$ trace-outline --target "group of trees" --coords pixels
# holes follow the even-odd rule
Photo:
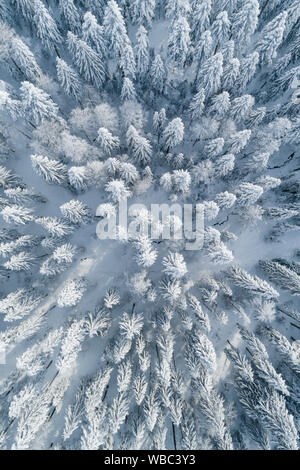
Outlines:
[[[260,2],[256,0],[227,1],[195,0],[48,0],[0,0],[0,123],[0,260],[0,345],[9,358],[0,382],[0,444],[1,448],[110,449],[279,449],[298,449],[300,356],[297,335],[300,325],[297,301],[300,294],[300,264],[295,240],[299,229],[299,187],[296,149],[300,141],[299,103],[293,98],[300,68],[300,11],[297,0]],[[131,231],[117,227],[112,247],[95,238],[96,222],[117,220],[118,203],[130,198],[148,203],[164,201],[174,207],[161,222],[153,219],[150,207],[130,212]],[[205,219],[198,235],[203,242],[197,251],[185,250],[185,240],[175,235],[185,231],[179,207],[194,203],[193,216]],[[114,268],[100,264],[107,248],[113,266],[121,252],[127,269],[100,281],[98,276]],[[276,258],[277,247],[284,247],[285,256]],[[152,239],[149,226],[159,235]],[[164,238],[165,230],[174,236]]]

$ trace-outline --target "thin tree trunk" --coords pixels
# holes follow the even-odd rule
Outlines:
[[[177,450],[176,434],[175,426],[173,422],[172,423],[172,431],[173,435],[174,449]]]

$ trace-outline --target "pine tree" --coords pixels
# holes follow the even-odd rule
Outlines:
[[[58,295],[57,303],[60,308],[67,307],[71,307],[77,305],[81,299],[86,289],[86,284],[80,279],[76,280],[70,280],[66,282],[60,291]],[[78,332],[84,334],[83,325],[84,327],[84,320],[80,320],[77,326],[83,331]],[[59,368],[60,370],[62,366],[60,364]],[[58,359],[58,363],[61,361]],[[77,333],[77,327],[76,330]],[[62,348],[63,350],[63,345]]]
[[[74,3],[74,0],[59,0],[59,9],[62,16],[66,24],[67,28],[76,34],[78,34],[80,29],[80,14],[77,8]]]
[[[33,54],[30,50],[28,46],[18,37],[14,37],[11,44],[12,57],[14,61],[28,79],[34,81],[41,77],[42,73],[40,67],[39,67]]]
[[[184,135],[184,126],[182,121],[180,118],[176,118],[170,122],[165,129],[163,133],[163,135],[164,145],[167,151],[179,144],[183,141]]]
[[[24,353],[18,356],[16,364],[17,365],[17,369],[27,374],[28,376],[33,377],[39,373],[46,369],[50,357],[54,351],[59,345],[63,337],[63,329],[62,327],[55,330],[51,330],[46,337],[27,349]]]
[[[180,18],[174,21],[170,30],[168,41],[168,57],[178,65],[183,66],[186,60],[187,56],[190,46],[190,35],[189,37],[190,30],[189,25],[187,21],[184,17],[180,17]]]
[[[137,31],[136,36],[136,42],[134,50],[136,61],[136,68],[137,74],[140,79],[145,79],[147,73],[149,69],[150,60],[149,53],[149,41],[147,31],[143,26],[140,26]]]
[[[235,285],[242,288],[253,292],[261,295],[265,298],[270,299],[278,297],[279,293],[275,290],[265,281],[256,276],[252,276],[245,271],[240,268],[235,267],[231,267],[228,273],[229,278],[232,280]]]
[[[119,61],[119,66],[125,76],[130,76],[134,79],[135,78],[136,66],[134,54],[132,47],[129,41],[124,45]]]
[[[230,136],[228,140],[229,149],[233,154],[237,154],[243,149],[247,146],[248,143],[251,136],[251,130],[244,130],[235,133]]]
[[[136,94],[134,86],[131,80],[127,77],[125,77],[123,81],[123,83],[121,93],[121,97],[122,101],[135,101],[136,99]]]
[[[183,257],[180,253],[174,253],[170,252],[168,256],[164,257],[162,263],[164,267],[163,272],[167,275],[173,280],[178,280],[182,278],[187,272],[187,269],[186,264]]]
[[[166,72],[165,68],[164,63],[160,55],[156,55],[152,63],[150,73],[152,85],[157,92],[161,94],[164,92],[166,77]]]
[[[287,290],[291,291],[292,294],[297,296],[300,295],[300,277],[297,273],[290,269],[276,262],[272,261],[260,261],[259,265],[267,274],[268,278],[277,285],[281,288]]]
[[[84,16],[84,20],[82,26],[82,36],[83,40],[93,48],[94,48],[97,53],[104,59],[107,55],[107,44],[104,36],[104,32],[103,27],[98,24],[97,20],[94,15],[88,12]]]
[[[115,56],[121,56],[125,47],[129,44],[129,37],[128,39],[125,23],[120,10],[115,0],[110,0],[107,5],[104,16],[103,25],[105,37],[109,48],[113,51]]]
[[[120,145],[120,142],[118,137],[112,135],[107,129],[103,128],[99,128],[98,132],[97,141],[99,144],[102,150],[109,155],[111,155],[112,154],[114,150],[118,149]]]
[[[260,186],[245,182],[246,183],[241,183],[236,191],[237,199],[237,204],[244,206],[248,206],[253,204],[260,198],[263,193],[263,188]]]
[[[44,5],[40,0],[34,0],[34,7],[33,22],[36,28],[36,32],[39,39],[41,40],[42,44],[49,52],[54,53],[56,46],[62,42],[62,39],[54,19],[52,17],[47,9]]]
[[[259,408],[262,414],[262,420],[264,424],[271,433],[271,438],[275,445],[275,449],[280,450],[294,450],[298,449],[297,441],[298,437],[298,433],[295,426],[293,418],[288,412],[285,402],[284,397],[275,392],[274,392],[268,396],[266,400],[259,400]]]
[[[68,171],[68,177],[70,185],[74,188],[79,191],[83,191],[87,189],[88,185],[88,176],[87,167],[85,166],[72,166]]]
[[[60,206],[60,210],[63,216],[68,222],[76,224],[87,223],[91,216],[90,211],[86,205],[80,201],[76,200],[70,200],[70,201]]]
[[[45,119],[56,119],[58,112],[58,107],[52,100],[48,94],[42,90],[36,87],[30,82],[24,81],[21,86],[20,90],[23,112],[28,120],[32,120],[35,125],[39,124]]]
[[[133,0],[130,5],[130,9],[132,21],[137,24],[147,26],[151,26],[152,22],[155,12],[156,0]]]
[[[230,97],[229,93],[226,91],[212,97],[211,101],[211,105],[209,108],[209,112],[215,115],[219,118],[224,118],[229,110],[231,105],[230,101]]]
[[[21,102],[13,99],[10,96],[6,91],[1,91],[0,89],[0,109],[5,110],[7,114],[8,115],[14,120],[16,120],[20,115],[22,111],[22,109]]]
[[[40,156],[36,155],[32,155],[31,160],[33,168],[36,172],[48,182],[58,184],[62,184],[66,181],[67,177],[67,167],[60,162],[56,160],[52,160],[47,157]]]
[[[35,260],[34,259],[29,253],[23,251],[15,255],[12,255],[10,259],[2,265],[8,270],[18,272],[23,271],[31,271],[32,268]]]
[[[104,82],[106,73],[100,55],[95,52],[86,42],[80,39],[69,30],[67,42],[68,48],[77,67],[86,80],[92,82],[97,88],[101,88]]]
[[[205,0],[201,2],[193,1],[192,6],[192,10],[193,12],[191,20],[191,37],[196,44],[198,40],[199,42],[200,37],[204,31],[208,30],[210,23],[210,17],[212,8],[212,4],[211,0]]]
[[[149,163],[152,153],[152,149],[149,141],[145,138],[139,135],[135,128],[132,126],[130,126],[126,134],[126,138],[127,144],[131,151],[133,158],[137,161],[143,165],[145,165]]]
[[[25,206],[20,206],[16,204],[12,204],[5,207],[1,210],[1,215],[5,221],[5,222],[9,223],[13,223],[17,225],[23,225],[28,223],[34,220],[33,214],[33,210],[29,208],[23,207]]]
[[[203,88],[206,96],[208,98],[219,90],[221,84],[221,80],[223,72],[223,57],[221,53],[217,53],[210,58],[205,61],[201,67],[198,72],[197,81],[197,85],[198,89]]]
[[[177,20],[181,17],[186,17],[190,11],[190,5],[189,0],[167,0],[166,7],[166,17],[171,19],[173,21]]]
[[[12,3],[16,6],[17,10],[21,12],[21,13],[27,20],[32,21],[35,11],[35,6],[34,2],[31,1],[33,0],[12,0]]]
[[[10,293],[5,297],[0,300],[0,312],[5,315],[4,320],[8,322],[13,322],[27,316],[37,308],[41,301],[42,297],[30,289],[17,289],[19,290]]]
[[[130,191],[122,180],[113,180],[107,184],[105,188],[106,192],[108,193],[110,198],[113,202],[117,202],[125,199],[131,196],[131,192]]]
[[[60,84],[64,90],[68,95],[73,96],[77,101],[80,96],[82,89],[82,85],[79,77],[75,70],[63,60],[57,57],[56,63],[56,67],[58,80]]]
[[[199,69],[201,65],[202,60],[208,59],[212,54],[213,52],[213,47],[214,45],[212,36],[210,30],[205,30],[201,35],[195,45],[195,49],[194,56],[195,58],[198,62],[198,70],[197,74],[199,73]]]
[[[234,99],[231,104],[230,112],[231,116],[236,122],[240,122],[246,119],[250,113],[251,109],[254,105],[255,100],[254,100],[253,96],[249,95],[244,95]]]
[[[56,367],[60,373],[66,372],[72,368],[75,364],[79,353],[82,347],[82,343],[85,337],[84,319],[79,320],[75,320],[68,329],[62,343],[59,355],[56,361]],[[75,285],[73,280],[68,282],[61,292],[58,300],[60,307],[76,305],[79,296],[80,290],[78,291],[79,286]]]
[[[221,11],[217,16],[215,20],[212,24],[211,29],[213,36],[216,45],[221,45],[228,40],[229,36],[230,27],[231,25],[226,11]]]
[[[241,9],[234,14],[232,22],[232,34],[234,39],[240,43],[244,47],[250,42],[252,34],[254,33],[256,29],[258,24],[259,12],[259,4],[257,0],[251,0],[247,2],[244,2]]]
[[[240,85],[242,90],[246,87],[253,77],[256,71],[257,66],[259,62],[259,56],[258,52],[255,51],[249,55],[244,58],[240,60],[240,72],[238,77],[238,81]]]
[[[58,219],[57,217],[40,217],[35,219],[36,223],[41,225],[44,229],[48,231],[51,236],[52,237],[61,238],[66,236],[70,234],[74,229],[69,223],[66,223],[66,221],[62,219]]]
[[[234,58],[229,61],[227,65],[225,66],[224,71],[222,78],[222,84],[225,89],[230,91],[235,88],[234,87],[240,75],[240,61],[236,58]]]
[[[287,11],[283,11],[264,27],[260,34],[259,38],[256,44],[256,50],[260,55],[260,59],[261,63],[271,64],[272,60],[277,57],[277,50],[280,45],[282,41],[286,22],[288,14]]]

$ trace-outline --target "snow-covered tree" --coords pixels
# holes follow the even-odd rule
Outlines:
[[[35,125],[37,125],[45,119],[55,119],[58,113],[58,109],[57,105],[53,102],[50,96],[45,92],[39,88],[35,87],[31,82],[23,81],[20,90],[23,112],[27,120],[32,120]]]
[[[56,65],[57,73],[57,77],[60,84],[64,90],[67,94],[73,96],[77,101],[81,94],[82,90],[82,85],[79,77],[77,73],[73,68],[60,58],[57,58]]]
[[[105,11],[103,22],[104,33],[109,49],[113,51],[115,56],[121,56],[126,46],[130,45],[123,16],[118,5],[115,0],[110,0],[107,4]]]
[[[136,60],[136,70],[138,75],[141,79],[145,79],[147,73],[149,69],[150,62],[149,47],[149,41],[147,31],[143,26],[140,26],[137,31],[136,36],[136,43],[134,49],[135,56]]]
[[[112,181],[108,183],[105,187],[106,192],[108,193],[110,198],[113,202],[117,202],[125,199],[131,196],[131,192],[130,191],[126,186],[123,180],[113,180]]]
[[[212,24],[211,29],[215,43],[219,45],[222,45],[229,37],[230,27],[231,25],[226,11],[221,11],[217,16],[215,20]]]
[[[184,125],[181,119],[179,118],[175,118],[167,125],[163,133],[163,135],[164,145],[167,151],[168,151],[176,146],[182,142],[184,137]]]
[[[244,2],[241,9],[236,12],[233,17],[232,26],[232,34],[234,39],[240,43],[244,47],[250,42],[252,34],[254,33],[257,27],[258,23],[259,12],[260,12],[259,6],[259,2],[256,0],[251,0],[247,2]]]
[[[76,200],[72,200],[60,206],[60,210],[64,218],[68,221],[72,223],[78,224],[85,223],[89,220],[91,214],[88,208],[85,204],[80,201]]]
[[[106,74],[104,66],[102,60],[101,56],[96,52],[84,41],[78,38],[76,35],[69,31],[67,39],[67,44],[73,60],[80,72],[86,80],[94,84],[97,88],[101,88],[104,82]]]
[[[272,61],[277,55],[277,50],[280,45],[282,41],[286,22],[288,14],[287,11],[283,11],[264,27],[259,36],[258,40],[256,44],[256,50],[260,55],[260,61],[269,65]]]
[[[67,177],[67,167],[62,163],[56,160],[52,160],[47,157],[45,157],[38,155],[31,155],[31,161],[34,171],[46,180],[46,181],[51,183],[62,184],[66,181]]]
[[[212,8],[212,4],[211,0],[205,0],[201,2],[193,1],[192,6],[193,13],[191,19],[191,27],[192,33],[191,31],[192,38],[196,43],[200,38],[201,34],[209,28],[210,24],[210,17]]]
[[[114,151],[118,149],[120,145],[120,142],[118,137],[114,136],[105,128],[99,128],[98,132],[97,141],[104,153],[111,155]]]
[[[178,18],[187,16],[190,11],[191,6],[190,5],[189,0],[167,0],[166,5],[166,17],[171,19],[173,21],[177,20]]]
[[[170,60],[181,66],[183,66],[186,60],[190,45],[190,35],[189,37],[190,30],[189,25],[187,21],[184,17],[180,17],[180,18],[173,22],[172,27],[171,25],[168,41],[168,56]]]
[[[231,267],[228,274],[230,278],[233,282],[237,286],[247,290],[252,291],[261,295],[265,298],[275,298],[279,296],[279,293],[274,289],[265,281],[256,276],[252,276],[244,270],[236,267]]]
[[[57,301],[59,308],[67,307],[71,307],[77,305],[81,299],[86,289],[86,285],[84,281],[80,279],[75,280],[70,280],[65,283],[59,293]]]
[[[136,94],[134,86],[131,80],[127,77],[125,77],[123,83],[121,93],[121,97],[122,101],[135,101],[136,97]]]
[[[39,0],[34,0],[34,11],[32,21],[35,26],[37,35],[40,40],[42,44],[49,52],[54,53],[56,46],[62,42],[62,38],[58,29],[55,21],[43,3]]]
[[[80,14],[77,8],[74,3],[74,0],[59,0],[59,9],[61,14],[68,29],[69,29],[75,33],[78,33],[80,28]]]
[[[132,126],[130,126],[126,134],[126,141],[128,146],[132,153],[133,158],[140,163],[144,165],[148,164],[150,160],[152,154],[152,150],[150,142],[144,137],[140,136],[136,129]]]
[[[198,89],[203,88],[206,96],[208,98],[219,90],[221,84],[221,80],[223,72],[223,55],[219,52],[205,61],[201,66],[198,72],[197,81],[197,85]]]
[[[36,60],[34,55],[26,44],[19,37],[15,37],[12,39],[11,46],[12,58],[17,65],[22,71],[29,80],[35,81],[40,77],[42,73],[40,68]]]
[[[165,87],[166,75],[166,71],[164,63],[160,55],[158,55],[160,54],[156,55],[152,63],[150,73],[152,85],[157,92],[159,93],[163,93]]]
[[[187,269],[186,264],[183,257],[180,253],[174,253],[170,252],[169,255],[164,258],[162,262],[164,269],[163,268],[164,273],[170,277],[171,279],[176,280],[180,279],[187,273]]]
[[[130,9],[132,21],[137,24],[147,26],[151,26],[152,20],[154,16],[155,12],[156,0],[133,0],[130,4]]]

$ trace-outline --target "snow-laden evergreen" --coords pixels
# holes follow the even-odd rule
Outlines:
[[[19,0],[0,0],[0,450],[170,450],[174,452],[201,450],[295,450],[299,449],[300,299],[299,195],[300,91],[300,9],[298,0]]]

